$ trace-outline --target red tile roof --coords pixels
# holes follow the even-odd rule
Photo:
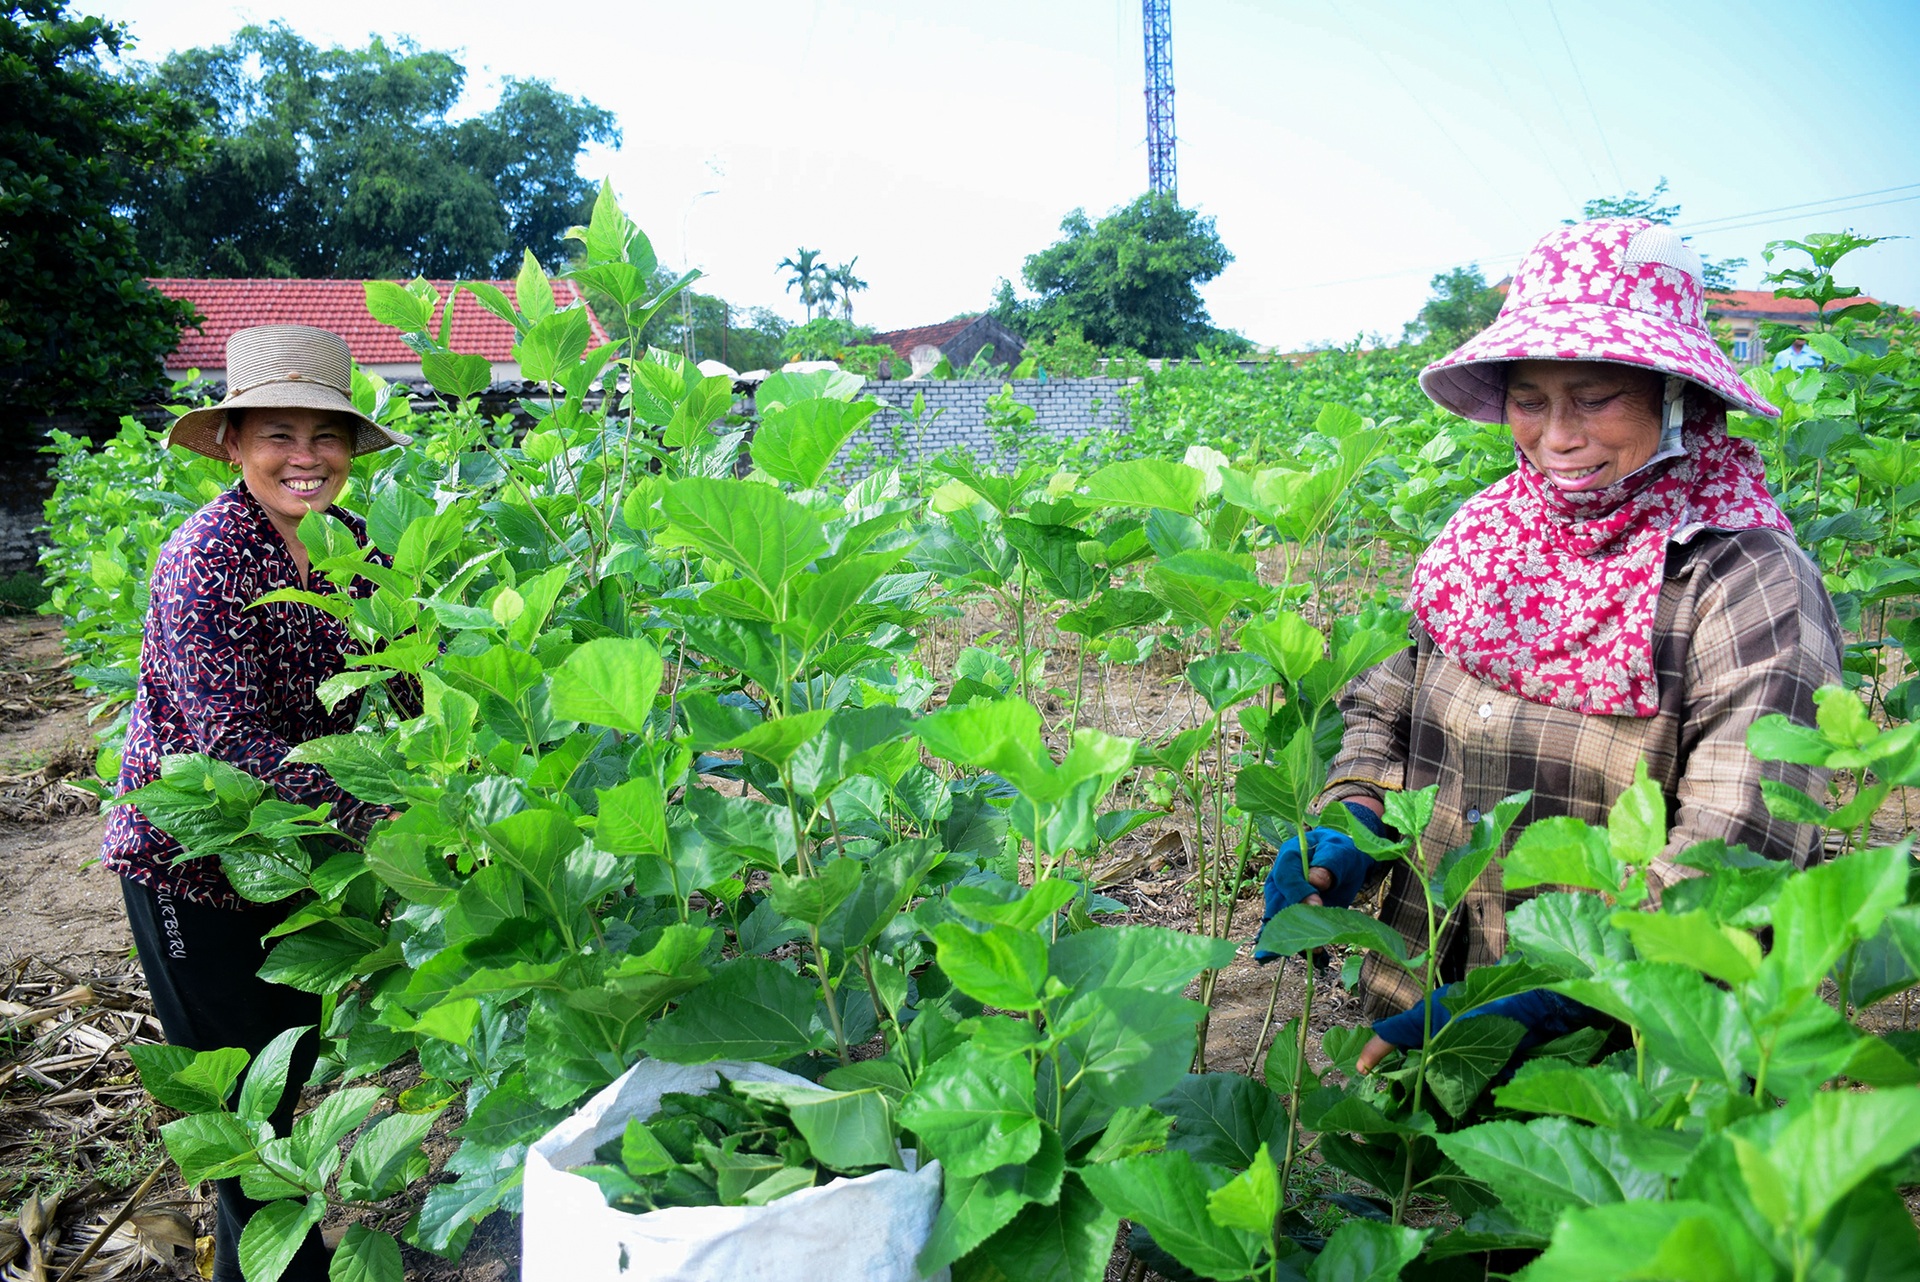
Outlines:
[[[976,315],[957,318],[934,325],[875,334],[870,341],[874,344],[888,346],[903,360],[910,360],[913,351],[924,344],[940,348],[980,318]]]
[[[1710,313],[1721,315],[1757,316],[1763,318],[1798,319],[1814,319],[1818,309],[1812,301],[1794,298],[1776,298],[1770,290],[1734,290],[1708,294],[1707,307]],[[1835,301],[1828,310],[1832,312],[1856,303],[1878,303],[1879,300],[1864,296]]]
[[[190,300],[205,319],[203,327],[185,330],[169,364],[174,368],[225,369],[225,342],[234,331],[256,325],[282,323],[311,325],[333,331],[345,340],[355,361],[363,365],[418,364],[419,356],[402,341],[399,332],[374,320],[367,311],[364,280],[245,279],[196,279],[162,278],[148,281],[166,296]],[[479,354],[494,362],[512,361],[513,327],[484,308],[472,295],[462,292],[454,306],[450,345],[457,352]],[[556,305],[564,308],[581,296],[572,281],[552,281]],[[593,344],[608,342],[604,328],[588,309]],[[518,301],[513,281],[494,281],[510,300]],[[434,287],[446,298],[455,282],[435,280]]]

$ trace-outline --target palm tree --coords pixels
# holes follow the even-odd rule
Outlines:
[[[825,293],[830,302],[833,288],[839,289],[843,319],[851,324],[853,317],[853,293],[867,289],[869,284],[855,275],[854,268],[858,260],[857,256],[852,260],[822,273],[827,286]]]
[[[819,260],[820,251],[801,247],[794,257],[785,258],[777,265],[780,270],[789,270],[793,273],[786,285],[787,292],[792,292],[797,284],[808,321],[812,319],[812,306],[823,297],[823,289],[815,280],[826,277],[828,269]]]

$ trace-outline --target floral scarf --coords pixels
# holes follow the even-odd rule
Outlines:
[[[1417,562],[1407,596],[1415,617],[1441,650],[1477,678],[1527,700],[1586,714],[1651,717],[1660,710],[1652,636],[1668,543],[1685,543],[1701,530],[1793,529],[1765,486],[1762,462],[1753,444],[1726,435],[1724,409],[1717,403],[1685,422],[1680,438],[1634,474],[1590,495],[1562,493],[1516,449],[1516,471],[1466,502]]]

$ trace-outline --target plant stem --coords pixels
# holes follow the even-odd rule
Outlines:
[[[1288,1096],[1287,1125],[1280,1176],[1280,1203],[1283,1216],[1299,1137],[1298,1120],[1300,1091],[1299,1087],[1304,1071],[1316,983],[1316,973],[1310,956],[1303,955],[1306,973],[1303,1003],[1292,1074],[1293,1089]],[[1276,1219],[1275,1232],[1279,1232],[1280,1225]]]

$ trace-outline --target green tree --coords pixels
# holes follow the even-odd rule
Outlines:
[[[814,305],[821,301],[826,284],[823,278],[829,270],[820,259],[820,251],[801,247],[794,256],[783,258],[777,266],[779,270],[791,272],[786,284],[786,292],[792,292],[797,286],[805,311],[805,320],[812,321]]]
[[[109,75],[101,59],[120,55],[125,29],[97,18],[67,15],[64,0],[19,0],[0,12],[0,247],[0,407],[17,415],[66,410],[114,416],[160,383],[161,363],[194,313],[190,306],[169,300],[143,283],[148,271],[130,226],[117,210],[141,174],[191,161],[201,144],[192,107],[167,91]]]
[[[374,39],[363,49],[321,49],[279,23],[243,28],[224,46],[179,52],[148,73],[147,85],[176,92],[198,105],[215,139],[201,164],[154,175],[131,202],[142,246],[164,274],[184,276],[491,277],[511,273],[528,247],[546,262],[564,260],[563,232],[586,217],[596,188],[577,173],[578,154],[590,142],[619,143],[613,115],[537,80],[506,79],[498,105],[483,115],[456,123],[448,119],[465,83],[466,69],[450,54]]]
[[[851,324],[853,317],[853,294],[867,289],[869,284],[854,273],[858,258],[857,254],[852,260],[826,271],[824,277],[828,290],[827,296],[830,302],[836,291],[841,305],[841,319]]]
[[[1682,207],[1679,203],[1661,204],[1661,199],[1668,195],[1668,181],[1663,175],[1645,196],[1631,189],[1621,196],[1592,198],[1583,205],[1580,220],[1566,219],[1566,223],[1607,218],[1645,218],[1657,224],[1672,224],[1679,218]],[[1707,294],[1728,292],[1736,287],[1738,271],[1748,265],[1745,257],[1713,260],[1702,254],[1702,281]]]
[[[1002,281],[992,310],[997,320],[1026,337],[1045,337],[1077,325],[1085,339],[1104,349],[1127,347],[1150,356],[1185,357],[1202,345],[1236,338],[1213,328],[1197,288],[1218,276],[1234,259],[1217,235],[1213,219],[1181,207],[1168,195],[1146,193],[1095,222],[1077,208],[1061,222],[1062,239],[1025,260],[1022,273],[1025,284],[1037,297],[1018,301],[1009,282]]]
[[[1431,341],[1450,348],[1493,322],[1504,300],[1504,291],[1487,283],[1479,266],[1474,264],[1435,275],[1431,281],[1432,296],[1405,330],[1405,339],[1414,342]]]

